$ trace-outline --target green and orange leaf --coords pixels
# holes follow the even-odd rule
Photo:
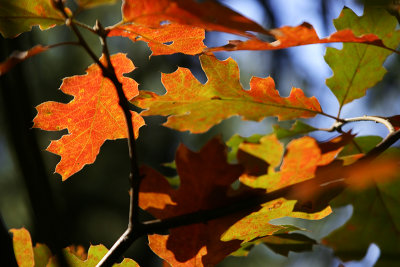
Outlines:
[[[239,69],[236,62],[232,59],[221,61],[211,55],[204,55],[200,57],[202,67],[208,78],[207,83],[203,85],[192,75],[189,69],[179,68],[174,73],[162,75],[162,81],[167,91],[165,95],[161,96],[147,91],[140,91],[139,95],[133,99],[132,103],[146,110],[140,114],[144,116],[155,115],[169,116],[165,126],[182,131],[188,130],[194,133],[204,132],[225,119],[235,115],[241,116],[246,120],[259,121],[268,116],[276,116],[281,120],[287,120],[301,117],[306,118],[312,117],[322,112],[320,105],[315,97],[307,98],[301,89],[293,88],[289,96],[285,98],[280,96],[275,87],[274,81],[270,77],[266,78],[253,77],[250,82],[250,90],[243,90],[239,80]]]
[[[239,220],[223,234],[222,240],[226,241],[234,239],[238,239],[248,242],[252,240],[277,233],[287,233],[296,229],[292,226],[270,224],[269,221],[275,218],[286,217],[286,216],[311,220],[316,220],[324,218],[332,212],[330,207],[322,203],[321,206],[313,205],[305,209],[301,207],[304,203],[312,202],[312,197],[308,198],[298,194],[293,194],[296,190],[295,185],[304,185],[304,182],[315,177],[318,166],[323,166],[328,164],[333,161],[343,146],[352,139],[352,135],[344,135],[326,143],[319,144],[313,139],[309,137],[304,137],[294,140],[288,144],[286,153],[284,154],[283,146],[278,140],[275,135],[267,135],[260,139],[258,143],[252,143],[244,142],[239,145],[239,149],[237,154],[238,160],[247,167],[249,160],[243,161],[240,155],[241,151],[257,159],[252,161],[255,162],[261,160],[268,163],[268,167],[264,171],[265,174],[256,176],[248,172],[243,174],[240,178],[241,182],[251,187],[265,189],[269,193],[281,190],[280,198],[275,199],[263,204],[261,209]],[[279,171],[275,171],[282,161],[283,156],[283,161]],[[284,192],[285,188],[293,187],[292,189]]]
[[[64,180],[80,170],[86,165],[94,162],[102,144],[107,140],[113,140],[127,137],[127,128],[125,118],[122,110],[118,104],[118,97],[113,84],[107,79],[102,76],[102,71],[97,65],[93,64],[87,70],[87,75],[70,77],[65,79],[60,89],[66,94],[74,96],[73,100],[67,104],[55,102],[47,102],[43,103],[37,107],[38,114],[34,120],[34,127],[49,131],[59,131],[64,129],[68,129],[69,134],[65,135],[60,140],[52,141],[47,150],[61,156],[61,160],[56,168],[56,172],[60,174]],[[125,95],[129,100],[138,94],[137,83],[133,80],[122,75],[133,71],[134,67],[133,63],[123,54],[116,54],[111,57],[111,61],[115,68],[117,76],[123,85]],[[134,126],[135,134],[137,137],[139,128],[144,124],[143,118],[136,113],[132,111],[132,122]]]
[[[51,0],[35,0],[37,1],[25,0],[12,1],[6,0],[0,0],[0,32],[4,37],[9,38],[18,36],[22,32],[30,31],[33,25],[38,25],[42,31],[53,27],[58,24],[63,24],[65,19],[61,13],[52,5]]]
[[[14,253],[19,267],[43,266],[52,267],[60,267],[46,245],[38,243],[33,247],[31,237],[29,233],[24,227],[20,229],[11,229],[10,231],[13,236],[13,241]],[[109,249],[102,245],[91,245],[87,253],[82,252],[83,247],[79,247],[80,251],[76,251],[74,246],[68,247],[63,250],[64,255],[70,267],[93,267],[105,256]],[[121,263],[112,265],[115,267],[140,267],[137,263],[131,259],[125,258]]]
[[[13,237],[13,244],[14,252],[18,266],[24,267],[27,266],[34,266],[35,261],[34,256],[34,252],[32,246],[32,242],[31,237],[29,233],[26,229],[22,228],[20,229],[11,229],[10,232],[12,233]]]
[[[241,176],[240,181],[251,187],[258,188],[265,188],[269,192],[279,189],[314,178],[318,167],[330,164],[336,157],[343,147],[351,141],[354,136],[350,134],[345,134],[324,143],[319,143],[314,139],[310,137],[303,137],[292,141],[288,144],[284,154],[283,146],[278,140],[275,135],[264,136],[259,143],[242,143],[239,147],[238,157],[241,150],[268,163],[269,167],[265,174],[257,177],[245,174]],[[274,170],[280,165],[282,159],[282,163],[278,171]]]

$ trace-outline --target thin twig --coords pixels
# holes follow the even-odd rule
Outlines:
[[[128,128],[128,141],[130,161],[130,173],[129,177],[130,183],[130,202],[128,227],[125,232],[112,247],[109,251],[98,264],[97,266],[110,266],[118,260],[126,250],[139,236],[134,234],[141,232],[140,229],[141,224],[139,220],[139,190],[141,179],[137,160],[135,138],[131,112],[129,108],[129,102],[123,91],[122,83],[118,79],[115,73],[115,70],[112,64],[111,59],[106,40],[107,36],[107,29],[106,31],[98,21],[95,28],[100,38],[103,49],[103,54],[105,57],[107,62],[106,71],[103,71],[103,75],[111,80],[115,86],[119,99],[119,104],[124,113],[124,114]]]
[[[347,123],[365,121],[372,121],[383,124],[388,130],[390,135],[391,134],[395,132],[395,128],[394,127],[388,119],[382,117],[374,116],[370,116],[364,115],[366,116],[359,117],[349,118],[337,120],[330,128],[319,128],[319,130],[323,131],[334,132],[332,131],[337,131],[341,132],[342,127]]]
[[[127,229],[123,235],[118,240],[98,264],[97,266],[112,266],[122,255],[126,250],[139,236],[134,237],[133,226],[140,231],[139,212],[139,197],[140,175],[137,160],[135,142],[134,127],[132,121],[132,115],[129,108],[129,102],[124,93],[122,84],[116,75],[114,67],[112,64],[110,55],[106,41],[108,31],[103,28],[99,22],[93,30],[100,38],[103,49],[103,54],[106,60],[107,64],[103,64],[91,49],[77,28],[73,19],[66,13],[64,4],[62,0],[52,0],[55,6],[59,9],[66,19],[66,25],[70,27],[77,37],[81,46],[82,46],[93,60],[100,68],[104,77],[109,79],[115,87],[119,100],[119,104],[124,114],[128,129],[128,142],[130,161],[130,167],[131,171],[129,175],[130,185],[130,201],[129,220]]]

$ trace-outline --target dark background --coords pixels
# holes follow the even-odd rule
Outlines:
[[[58,174],[53,173],[59,157],[44,150],[52,140],[57,139],[67,132],[47,132],[32,128],[32,120],[36,114],[34,107],[45,101],[69,102],[72,98],[57,90],[63,78],[83,74],[92,61],[82,48],[70,46],[63,46],[34,57],[18,65],[0,79],[0,210],[5,229],[27,227],[35,242],[49,242],[55,237],[65,246],[73,244],[88,248],[90,244],[103,244],[110,248],[127,226],[128,216],[128,176],[129,170],[127,144],[126,140],[108,141],[104,144],[94,164],[85,166],[83,170],[63,182]],[[317,95],[325,112],[336,114],[338,104],[333,95],[325,86],[324,80],[331,75],[326,64],[321,68],[315,65],[323,61],[324,45],[313,45],[306,48],[296,48],[278,51],[217,53],[220,60],[232,56],[240,63],[242,84],[246,89],[251,76],[273,76],[282,96],[286,96],[292,86],[303,88],[308,96]],[[160,165],[173,161],[175,151],[180,141],[196,151],[213,136],[220,133],[225,141],[236,132],[247,136],[256,133],[267,133],[271,131],[271,124],[277,122],[273,117],[259,122],[242,122],[237,118],[231,118],[214,127],[208,133],[197,135],[173,131],[160,125],[166,119],[159,117],[146,118],[147,126],[141,128],[138,143],[138,154],[140,162],[152,166],[168,175],[173,175],[175,171]],[[259,0],[249,1],[222,1],[268,28],[279,27],[285,25],[297,26],[302,21],[291,23],[298,15],[315,26],[320,36],[326,36],[334,31],[332,19],[336,18],[345,4],[359,10],[363,8],[352,1],[303,1],[304,10],[296,10],[294,1],[287,1],[286,6],[276,1]],[[160,80],[161,73],[172,73],[178,66],[190,68],[199,81],[205,82],[206,78],[196,57],[180,55],[150,57],[150,51],[144,42],[133,43],[127,39],[115,37],[109,39],[111,53],[126,52],[138,69],[127,75],[133,78],[140,84],[140,88],[161,93],[165,92]],[[391,71],[376,88],[369,91],[367,97],[344,110],[344,115],[399,115],[399,108],[394,99],[398,96],[399,81],[397,73]],[[306,259],[314,259],[314,266],[326,266],[338,264],[328,249],[321,247],[314,248],[313,254],[293,254],[289,259],[276,255],[264,247],[258,247],[252,252],[252,256],[246,259],[227,259],[224,266],[246,265],[251,266],[272,266],[294,266]],[[0,37],[0,61],[4,60],[14,50],[26,50],[37,44],[52,44],[65,41],[75,40],[75,36],[64,25],[42,32],[36,27],[31,31],[9,41]],[[121,20],[120,6],[119,2],[112,6],[101,6],[78,15],[77,19],[92,26],[98,18],[106,27]],[[124,256],[133,258],[142,266],[149,266],[160,262],[145,245],[146,240],[142,239],[134,244]],[[238,36],[216,33],[207,33],[206,45],[224,45],[228,39],[238,39]],[[101,51],[97,37],[84,30],[80,30],[99,56]],[[391,57],[387,62],[388,68],[395,69],[399,67],[399,57]],[[311,123],[328,128],[332,121],[316,118]],[[318,224],[330,223],[330,228],[337,227],[338,219],[329,218]],[[362,125],[355,130],[361,134],[367,134],[371,127]],[[373,134],[385,135],[379,127]],[[338,216],[350,216],[344,209]],[[327,139],[328,135],[314,135],[318,138]],[[301,55],[311,53],[307,61]],[[254,8],[244,8],[244,2]]]

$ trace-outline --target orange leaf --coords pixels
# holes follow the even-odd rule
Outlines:
[[[55,102],[46,102],[36,107],[39,114],[34,118],[34,127],[49,131],[58,131],[64,129],[68,129],[69,134],[65,135],[60,139],[56,141],[52,141],[47,150],[61,156],[61,160],[56,168],[56,172],[62,176],[62,180],[65,180],[73,174],[82,169],[84,165],[93,163],[102,145],[107,139],[112,140],[127,137],[127,128],[125,118],[121,109],[118,104],[118,97],[113,84],[107,79],[102,76],[102,71],[97,65],[93,64],[87,70],[87,75],[71,77],[64,79],[60,89],[66,94],[74,96],[73,100],[67,104]],[[112,56],[111,61],[115,68],[117,76],[122,83],[125,94],[129,100],[138,94],[137,83],[133,80],[122,75],[131,72],[134,68],[133,63],[123,54],[117,54]],[[136,137],[140,128],[144,123],[143,118],[134,112],[131,112]],[[102,57],[101,61],[105,61]]]
[[[207,52],[224,51],[247,50],[273,50],[284,49],[290,47],[313,44],[330,43],[340,42],[361,43],[370,44],[382,47],[387,48],[379,37],[373,34],[367,34],[360,36],[355,36],[352,30],[348,29],[338,31],[328,37],[320,39],[312,25],[305,23],[295,27],[285,26],[276,29],[270,30],[271,33],[277,40],[271,43],[255,38],[246,41],[234,40],[229,41],[228,45],[206,49]]]
[[[193,212],[225,206],[249,195],[244,193],[237,196],[228,196],[230,186],[239,176],[243,170],[240,165],[229,165],[226,161],[226,147],[217,139],[213,139],[202,148],[200,152],[193,152],[182,145],[177,149],[176,160],[177,170],[181,180],[179,189],[175,190],[171,188],[165,178],[157,172],[145,167],[142,172],[145,176],[141,187],[140,198],[140,206],[157,218],[161,219]],[[239,218],[247,214],[240,213],[201,223],[171,229],[169,236],[155,235],[149,236],[150,247],[154,252],[173,266],[213,266],[231,253],[239,248],[241,242],[237,240],[226,242],[219,241],[221,234]]]
[[[199,2],[192,0],[125,0],[122,7],[123,15],[123,22],[131,22],[156,27],[160,26],[160,23],[167,21],[173,23],[177,23],[185,25],[190,25],[212,31],[219,31],[248,36],[254,36],[246,32],[251,31],[269,34],[269,32],[256,23],[232,10],[213,1],[208,0]]]
[[[43,52],[48,50],[49,48],[48,46],[44,46],[38,45],[26,51],[20,52],[22,51],[14,51],[5,61],[0,63],[0,76],[3,75],[9,71],[17,64],[35,55]]]
[[[205,37],[204,29],[196,28],[191,26],[175,24],[168,24],[155,27],[148,27],[143,25],[133,24],[122,24],[112,28],[111,26],[109,36],[121,36],[128,37],[133,41],[144,41],[148,43],[149,47],[152,51],[152,55],[167,55],[177,53],[182,53],[192,55],[201,53],[205,47],[203,41]]]

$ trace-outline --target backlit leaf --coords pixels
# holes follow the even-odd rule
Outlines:
[[[62,14],[57,11],[52,5],[50,0],[20,0],[16,1],[4,0],[0,0],[0,32],[5,38],[15,37],[23,32],[30,31],[33,25],[39,25],[41,30],[46,30],[58,24],[63,24],[65,19]]]
[[[382,65],[386,59],[392,52],[382,48],[361,44],[343,44],[343,49],[339,50],[335,48],[328,48],[326,52],[325,59],[328,64],[332,69],[333,73],[332,77],[326,80],[326,84],[330,88],[337,98],[341,107],[345,104],[350,102],[365,95],[367,89],[372,87],[383,78],[386,71]],[[362,17],[358,17],[354,12],[345,7],[338,19],[334,20],[335,27],[339,30],[350,28],[357,35],[372,33],[380,37],[385,45],[391,48],[395,49],[398,45],[400,41],[400,32],[396,30],[397,20],[383,9],[367,7]]]
[[[63,180],[82,169],[84,165],[93,163],[103,143],[107,140],[113,140],[127,137],[127,128],[125,118],[121,109],[118,104],[118,97],[113,84],[107,79],[102,76],[101,68],[94,64],[87,69],[87,75],[70,77],[65,79],[60,89],[66,94],[74,96],[73,100],[67,104],[55,102],[45,102],[37,107],[38,114],[34,120],[34,127],[49,131],[59,131],[63,129],[68,129],[69,134],[65,135],[60,140],[52,141],[47,150],[61,156],[61,160],[56,168],[56,172],[60,174]],[[134,68],[133,63],[123,54],[117,54],[112,56],[112,63],[115,67],[118,78],[122,82],[124,91],[127,98],[130,99],[137,95],[137,83],[133,80],[122,75],[131,72]],[[140,128],[144,123],[143,118],[134,112],[131,112],[136,137]]]
[[[59,267],[55,259],[51,254],[51,252],[47,246],[39,243],[32,247],[32,242],[30,234],[24,227],[20,229],[11,229],[10,231],[13,235],[13,241],[14,251],[17,261],[19,267]],[[82,252],[82,247],[79,247],[80,252],[75,251],[75,246],[68,247],[63,250],[64,255],[70,267],[92,267],[99,263],[100,261],[109,250],[103,245],[91,245],[89,248],[88,253]],[[115,267],[140,267],[137,263],[131,259],[125,258],[121,263],[112,265]]]
[[[194,0],[125,0],[122,7],[124,23],[130,22],[156,27],[165,22],[176,23],[184,25],[189,25],[211,31],[219,31],[243,35],[252,36],[247,31],[259,32],[268,34],[268,32],[259,25],[234,11],[213,1],[208,0],[199,2]]]
[[[110,28],[110,32],[108,36],[121,36],[128,37],[133,41],[143,41],[147,42],[152,52],[152,55],[167,55],[177,53],[182,53],[192,55],[201,53],[205,47],[203,41],[205,37],[205,33],[203,29],[185,25],[175,24],[168,24],[155,27],[149,27],[137,24],[125,24]]]
[[[22,228],[20,229],[11,229],[10,231],[13,235],[13,241],[14,253],[19,267],[33,267],[35,263],[34,260],[34,252],[32,246],[32,241],[29,233],[26,229]]]
[[[265,188],[270,192],[281,188],[313,178],[318,166],[326,165],[333,161],[344,145],[350,141],[352,137],[351,135],[345,135],[325,143],[319,144],[311,137],[304,137],[291,141],[287,146],[285,156],[283,157],[283,147],[278,141],[274,135],[270,135],[261,139],[259,144],[251,144],[243,143],[238,148],[264,160],[271,165],[264,175],[257,177],[242,175],[240,179],[244,183],[249,186],[257,188]],[[282,156],[283,161],[279,171],[274,170],[279,166]],[[272,142],[275,148],[271,147]],[[267,150],[268,153],[262,152]]]
[[[162,75],[162,81],[167,91],[165,95],[160,96],[154,93],[146,91],[140,91],[139,96],[133,99],[132,103],[146,110],[140,114],[144,116],[155,115],[169,116],[165,126],[182,131],[188,130],[194,133],[205,132],[214,125],[231,116],[240,115],[246,120],[259,121],[268,116],[277,116],[280,121],[302,117],[308,118],[322,112],[316,97],[307,98],[301,89],[293,88],[289,96],[285,98],[280,96],[275,87],[274,81],[270,77],[266,78],[253,77],[250,82],[250,90],[243,90],[239,80],[239,70],[236,62],[230,58],[224,61],[220,61],[213,56],[205,55],[200,57],[202,67],[208,78],[207,83],[203,85],[192,75],[189,69],[179,68],[174,73]]]
[[[307,23],[302,24],[294,27],[288,26],[284,26],[280,28],[270,30],[270,34],[277,39],[273,42],[269,42],[254,38],[245,41],[237,40],[230,40],[228,44],[220,47],[215,47],[206,49],[205,52],[225,51],[248,50],[277,50],[292,47],[312,44],[333,43],[339,42],[350,43],[359,43],[370,44],[382,47],[387,48],[379,37],[373,34],[368,34],[357,36],[355,34],[351,29],[342,29],[325,38],[319,38],[313,26]]]
[[[296,200],[287,200],[283,198],[280,198],[263,204],[261,209],[239,220],[224,233],[221,238],[222,241],[228,241],[238,239],[247,242],[257,238],[263,237],[279,233],[288,233],[295,230],[301,230],[293,226],[279,225],[274,225],[269,223],[270,220],[287,216],[311,220],[316,220],[324,218],[331,213],[331,208],[327,207],[323,211],[314,213],[294,212]]]
[[[108,251],[108,250],[105,246],[101,245],[91,245],[89,248],[86,259],[82,259],[79,257],[70,252],[69,252],[68,248],[64,250],[65,255],[67,260],[71,266],[76,267],[91,267],[96,266],[96,264],[100,262],[101,259],[105,256]],[[118,264],[114,264],[113,267],[139,267],[139,266],[136,262],[131,259],[125,258],[122,262]],[[48,267],[52,267],[51,265]]]
[[[172,189],[165,178],[160,174],[149,168],[144,168],[141,173],[145,175],[141,188],[140,197],[140,206],[157,218],[162,219],[187,213],[226,206],[246,196],[229,197],[230,186],[239,176],[243,170],[241,166],[227,164],[225,146],[216,138],[207,143],[198,153],[191,151],[182,145],[178,149],[176,156],[177,171],[181,180],[180,187],[176,190]],[[240,241],[222,242],[219,237],[232,223],[245,214],[241,213],[209,221],[171,229],[168,236],[158,235],[149,235],[150,247],[154,252],[173,266],[207,266],[214,265],[231,253],[240,248]]]

